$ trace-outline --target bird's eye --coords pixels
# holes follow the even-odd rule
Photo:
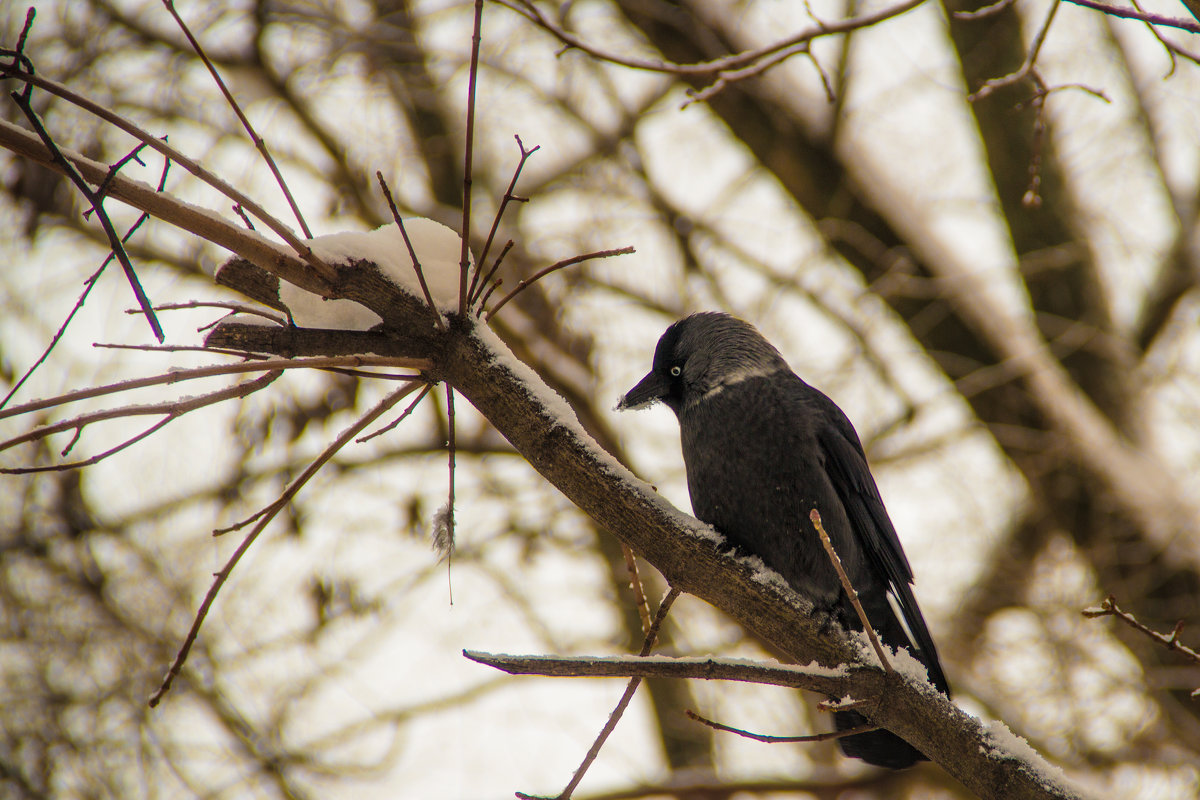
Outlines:
[[[670,368],[669,372],[671,376],[675,377],[679,377],[682,373],[682,369],[679,365],[675,365]]]

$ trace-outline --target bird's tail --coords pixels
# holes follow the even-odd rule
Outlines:
[[[932,682],[940,690],[948,695],[949,689],[930,635],[914,599],[906,587],[899,600],[900,614],[892,607],[884,593],[875,593],[863,599],[868,618],[875,622],[878,635],[887,646],[905,648],[926,666]],[[894,769],[902,769],[929,758],[894,733],[881,729],[874,731],[843,737],[838,740],[842,752],[849,757],[859,758],[871,764]],[[834,713],[835,728],[841,732],[870,723],[865,717],[853,710]],[[846,616],[851,628],[860,630],[862,626],[856,614]]]
[[[838,743],[843,753],[849,757],[861,759],[870,764],[893,769],[901,769],[909,767],[919,761],[927,761],[927,757],[907,742],[895,734],[882,729],[839,738]],[[840,711],[834,713],[835,730],[842,731],[868,724],[868,720],[856,711]]]

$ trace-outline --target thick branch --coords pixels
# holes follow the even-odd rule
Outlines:
[[[679,679],[728,680],[805,689],[827,695],[853,694],[856,687],[853,676],[855,669],[753,663],[749,661],[704,657],[630,656],[593,657],[589,656],[570,657],[535,655],[496,654],[478,651],[464,650],[463,655],[470,660],[490,666],[512,675],[538,675],[560,677],[657,677]],[[869,686],[869,691],[876,692],[877,686]]]
[[[347,296],[358,300],[386,318],[382,336],[396,348],[388,354],[430,358],[436,364],[429,374],[454,386],[511,442],[527,461],[581,509],[662,572],[671,585],[706,600],[797,661],[827,665],[852,664],[850,687],[858,696],[880,698],[876,704],[862,710],[870,721],[898,733],[939,763],[981,797],[1025,798],[1074,797],[1070,790],[1045,776],[1044,766],[1022,760],[989,734],[982,723],[957,709],[925,683],[866,667],[860,650],[845,633],[823,627],[811,613],[811,606],[776,578],[755,570],[747,561],[726,554],[723,540],[707,527],[672,506],[594,443],[569,409],[530,369],[516,359],[487,327],[455,315],[449,333],[440,334],[425,303],[382,280],[376,270],[343,268],[339,279]],[[280,330],[223,325],[209,339],[209,343],[224,342],[235,332],[239,347],[267,351],[279,344]],[[251,340],[262,332],[276,338],[254,344]]]

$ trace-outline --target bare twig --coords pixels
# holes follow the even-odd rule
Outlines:
[[[876,653],[885,671],[895,672],[883,649],[873,628],[859,600],[857,592],[853,586],[829,537],[823,526],[819,511],[814,508],[810,513],[810,519],[818,534],[833,566],[838,575],[843,588],[853,606]]]
[[[482,315],[488,301],[493,293],[501,287],[503,283],[503,279],[497,279],[486,291],[480,301],[476,315],[478,317]]]
[[[33,68],[30,60],[25,56],[23,51],[36,16],[36,8],[31,6],[27,11],[21,32],[19,35],[16,47],[13,53],[13,58],[12,67],[24,63],[28,65],[31,72]]]
[[[113,343],[93,342],[92,347],[102,349],[135,350],[153,352],[199,352],[211,354],[228,355],[249,360],[264,360],[270,357],[264,354],[243,350],[195,345],[137,345],[121,343]]]
[[[498,288],[502,281],[498,280],[485,290],[486,287],[500,267],[505,257],[514,245],[514,241],[510,239],[505,244],[491,268],[479,286],[475,297],[479,300],[477,304],[476,317],[481,315],[491,294]],[[483,296],[479,299],[479,295]]]
[[[309,246],[286,226],[251,199],[162,140],[155,137],[128,120],[62,85],[33,73],[14,69],[0,69],[0,76],[19,80],[42,89],[75,105],[122,130],[168,158],[242,207],[270,228],[325,280],[330,281],[336,278],[335,270],[314,254]],[[7,136],[0,143],[12,150],[19,137],[10,131],[6,131]],[[15,127],[5,121],[0,128]],[[78,166],[78,161],[72,157],[70,161]],[[18,149],[22,155],[30,155]]]
[[[632,677],[623,694],[568,784],[553,800],[569,800],[575,790],[623,715],[641,682],[642,677]],[[639,657],[648,656],[652,650],[657,634],[671,607],[680,594],[679,590],[672,587],[664,597],[653,621],[648,627]],[[516,796],[525,800],[542,800],[536,796],[518,792]]]
[[[450,582],[452,557],[455,549],[455,484],[456,450],[456,425],[454,405],[454,389],[448,382],[445,386],[447,409],[447,443],[448,465],[448,495],[446,515],[446,547],[447,577],[450,594],[450,604],[453,604],[452,586]]]
[[[484,289],[484,285],[498,266],[504,255],[513,244],[510,239],[504,251],[487,277],[480,283],[481,272],[486,262],[500,223],[509,203],[513,201],[524,201],[525,199],[514,195],[515,186],[526,162],[533,153],[540,149],[540,145],[535,145],[532,149],[526,150],[519,135],[514,135],[520,154],[519,160],[506,191],[494,217],[493,222],[473,276],[468,293],[468,304],[472,303]]]
[[[370,434],[357,438],[355,443],[362,443],[379,436],[393,429],[397,426],[414,411],[419,404],[428,394],[432,387],[432,384],[426,384],[421,390],[416,397],[397,418],[378,430]]]
[[[997,1],[973,11],[956,11],[951,13],[951,18],[955,21],[972,21],[987,18],[997,14],[1014,4],[1015,0],[997,0]]]
[[[1177,64],[1175,56],[1178,55],[1200,65],[1200,55],[1185,49],[1166,38],[1152,22],[1146,20],[1145,24],[1150,33],[1154,36],[1167,51],[1171,66],[1164,76],[1164,79],[1174,74]],[[1140,13],[1146,13],[1137,0],[1131,0],[1133,7]],[[1200,0],[1190,0],[1192,4],[1197,4]],[[1189,0],[1183,0],[1184,4],[1188,6]],[[1199,18],[1195,9],[1189,8]]]
[[[231,301],[188,301],[184,302],[157,304],[153,307],[156,312],[161,311],[206,309],[223,309],[233,312],[196,330],[202,332],[227,319],[234,314],[243,314],[262,317],[282,326],[287,325],[287,320],[265,310],[259,306]],[[141,313],[136,310],[126,309],[125,314],[132,314]],[[196,348],[201,351],[206,348]]]
[[[805,52],[810,42],[823,36],[837,35],[872,26],[888,19],[904,14],[922,4],[925,0],[909,0],[877,12],[832,22],[818,21],[816,25],[789,37],[757,49],[745,51],[709,61],[683,64],[661,60],[631,58],[620,53],[607,51],[592,45],[549,19],[543,11],[531,0],[500,0],[504,5],[545,30],[571,49],[576,49],[596,59],[630,68],[687,77],[712,77],[724,85],[759,74],[767,68],[797,54]],[[709,99],[711,86],[701,92],[695,99]]]
[[[423,270],[388,186],[381,172],[377,170],[376,176],[394,220],[398,227],[409,253],[413,267],[426,300],[435,316],[439,328],[444,331],[449,329],[441,313],[434,302],[424,276]]]
[[[259,518],[259,522],[244,538],[221,570],[214,575],[214,580],[196,613],[191,627],[162,683],[148,701],[151,707],[157,706],[180,672],[195,641],[206,617],[220,590],[241,558],[274,517],[324,464],[349,441],[403,398],[423,384],[416,380],[390,394],[334,440],[308,468],[287,487],[279,499],[251,519]]]
[[[1068,2],[1098,11],[1111,16],[1128,19],[1137,20],[1154,25],[1177,28],[1192,33],[1200,33],[1200,24],[1193,20],[1171,17],[1112,6],[1093,0],[1065,0]]]
[[[975,102],[985,98],[997,90],[1017,83],[1026,77],[1032,70],[1060,5],[1056,2],[1051,4],[1043,23],[1030,46],[1023,63],[1015,71],[1004,76],[990,79],[983,84],[977,91],[967,97],[968,102]]]
[[[1182,654],[1194,662],[1200,664],[1200,652],[1180,643],[1179,638],[1184,626],[1184,620],[1178,621],[1169,635],[1160,633],[1150,628],[1136,619],[1133,615],[1119,607],[1113,595],[1109,595],[1101,602],[1100,606],[1087,608],[1081,612],[1084,617],[1091,619],[1107,616],[1115,617],[1134,629],[1174,651]],[[1200,697],[1200,687],[1192,692],[1192,697]]]
[[[653,59],[638,59],[604,51],[591,45],[553,22],[530,0],[503,0],[503,4],[541,27],[564,43],[569,49],[576,49],[600,60],[635,69],[685,76],[708,76],[743,67],[779,52],[826,35],[845,33],[872,25],[903,14],[922,4],[925,0],[910,0],[877,12],[837,21],[821,21],[811,28],[757,49],[745,51],[709,61],[683,64]]]
[[[837,98],[830,80],[825,70],[820,63],[813,52],[809,49],[806,54],[809,60],[814,66],[821,81],[827,101],[832,104],[836,102]]]
[[[253,380],[196,397],[153,404],[132,405],[90,413],[42,427],[0,443],[0,451],[28,442],[43,439],[51,435],[69,430],[76,432],[61,454],[65,457],[78,441],[84,427],[90,424],[117,418],[154,415],[164,415],[163,419],[144,431],[99,454],[80,461],[35,467],[0,468],[0,474],[25,474],[76,469],[92,465],[128,448],[190,411],[234,399],[243,398],[256,391],[263,389],[282,374],[282,370],[273,370]]]
[[[634,602],[640,617],[643,633],[647,634],[651,627],[651,621],[648,603],[639,573],[635,553],[623,542],[621,546],[624,557],[629,578],[629,584],[634,596]]]
[[[203,49],[177,11],[173,0],[163,0],[164,5],[175,20],[193,48],[212,76],[230,106],[247,132],[255,146],[261,153],[277,183],[282,191],[306,238],[312,240],[313,236],[294,198],[267,147],[266,143],[257,133]]]
[[[322,267],[313,267],[313,255],[300,256],[256,233],[248,231],[210,211],[181,201],[142,182],[118,175],[113,178],[106,194],[162,221],[188,231],[235,253],[276,275],[311,292],[328,295],[336,270],[320,261]],[[37,136],[5,120],[0,118],[0,146],[56,172],[66,174],[66,170]],[[87,180],[98,184],[109,175],[108,167],[78,153],[60,148],[61,153]],[[151,147],[166,146],[161,141],[153,140]],[[308,248],[291,234],[298,247]],[[186,168],[188,164],[172,159]],[[167,148],[173,157],[176,150]],[[227,192],[237,193],[230,187]]]
[[[41,355],[14,384],[10,390],[0,402],[0,409],[4,408],[21,387],[48,357],[65,333],[70,323],[83,306],[99,278],[116,255],[111,250],[99,268],[85,282],[85,286],[74,306],[58,329]],[[143,211],[122,237],[122,242],[127,242],[138,228],[148,219],[149,215]],[[156,190],[162,192],[169,172],[170,161],[164,159],[163,170]],[[32,19],[33,8],[28,13]]]
[[[681,106],[685,107],[696,102],[706,102],[731,84],[761,75],[782,62],[798,54],[810,54],[810,41],[805,40],[790,46],[762,58],[740,69],[732,69],[722,70],[716,73],[716,79],[709,85],[698,91],[689,91],[689,98]]]
[[[340,367],[384,366],[427,370],[432,369],[432,362],[426,359],[388,357],[369,355],[353,355],[349,356],[326,356],[309,358],[277,359],[235,364],[223,364],[178,370],[155,376],[118,382],[62,394],[51,398],[34,401],[0,411],[0,419],[7,418],[69,403],[124,391],[215,376],[257,371],[308,368],[322,369]]]
[[[503,306],[529,286],[547,275],[560,269],[590,260],[634,253],[636,249],[630,246],[621,248],[594,252],[575,256],[558,262],[540,271],[531,277],[521,281],[514,290],[500,300],[485,316],[485,321],[490,320]]]
[[[160,343],[164,341],[164,334],[124,246],[124,238],[118,235],[111,219],[103,207],[108,185],[117,172],[129,159],[123,159],[115,165],[110,166],[98,189],[93,190],[77,169],[63,154],[33,109],[27,84],[27,91],[11,93],[14,101],[22,111],[49,152],[53,161],[76,187],[94,211],[109,243],[113,255],[121,266],[128,282],[155,337]]]
[[[244,223],[248,230],[254,231],[255,227],[251,219],[249,218],[240,204],[236,203],[232,205],[232,209]]]
[[[853,735],[878,730],[878,726],[866,724],[847,729],[814,734],[790,736],[779,736],[760,734],[728,726],[708,719],[689,709],[684,712],[688,718],[705,725],[716,730],[733,733],[746,738],[765,743],[813,743],[834,740]]]
[[[481,38],[483,0],[475,0],[471,56],[469,73],[464,152],[464,186],[461,234],[459,316],[465,316],[467,308],[470,258],[471,201],[473,174],[473,154],[476,96]]]

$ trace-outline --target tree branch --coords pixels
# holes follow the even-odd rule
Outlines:
[[[432,359],[431,380],[446,380],[499,430],[532,466],[594,520],[662,572],[671,585],[704,599],[798,662],[849,666],[848,676],[826,684],[824,688],[879,699],[862,713],[872,722],[903,737],[984,798],[1066,798],[1078,796],[1032,754],[1015,755],[1008,730],[995,731],[959,709],[927,683],[866,666],[863,650],[842,630],[821,625],[810,604],[771,575],[732,555],[712,529],[673,507],[596,444],[579,423],[569,406],[513,355],[490,328],[454,314],[448,334],[440,333],[425,302],[382,279],[374,269],[343,270],[344,293],[382,315],[387,322],[379,339],[391,342],[391,354]],[[304,336],[286,342],[288,332],[226,322],[213,331],[207,343],[269,352],[272,345],[304,351]]]

